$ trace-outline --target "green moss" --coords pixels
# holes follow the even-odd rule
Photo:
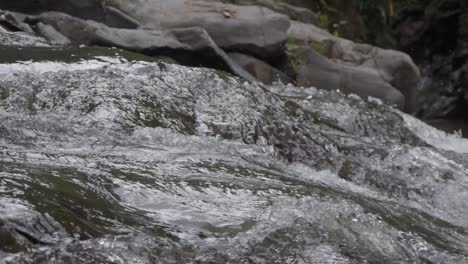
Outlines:
[[[324,49],[324,43],[320,41],[312,41],[310,45],[312,49],[314,49],[317,53],[322,54],[324,53],[323,47]]]
[[[220,227],[209,224],[205,226],[206,230],[212,233],[219,234],[226,234],[232,237],[236,236],[237,234],[246,232],[252,228],[256,225],[256,221],[251,220],[247,220],[239,225],[240,226],[222,226]]]
[[[215,71],[214,71],[216,75],[217,76],[221,79],[225,81],[225,82],[229,82],[230,80],[233,76],[229,73],[221,70],[215,69]]]
[[[0,63],[12,63],[20,61],[55,61],[67,63],[70,63],[93,59],[100,60],[100,57],[109,57],[121,59],[129,61],[142,61],[155,62],[164,61],[164,58],[158,58],[150,57],[140,54],[120,49],[97,47],[62,47],[58,48],[42,47],[29,47],[25,48],[9,47],[4,47],[0,46]]]
[[[329,24],[329,19],[328,15],[324,13],[320,13],[319,18],[320,26],[324,28],[328,28]]]
[[[177,111],[173,109],[167,109],[156,100],[136,100],[136,108],[132,109],[121,109],[127,113],[127,117],[134,125],[146,127],[157,128],[157,127],[174,129],[180,133],[188,135],[194,135],[196,126],[194,117]]]
[[[353,169],[352,163],[348,160],[346,160],[342,165],[338,173],[338,176],[343,179],[348,180],[350,180],[350,176],[352,175]]]

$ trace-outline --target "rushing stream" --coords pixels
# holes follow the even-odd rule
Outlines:
[[[299,263],[468,263],[468,141],[436,130],[375,100],[363,100],[358,97],[281,85],[266,87],[250,84],[221,72],[202,68],[190,68],[158,62],[129,61],[118,56],[96,56],[83,59],[16,61],[3,58],[0,68],[0,263]],[[49,54],[65,51],[37,47],[22,49],[19,53]]]

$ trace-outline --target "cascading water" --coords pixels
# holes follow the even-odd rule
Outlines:
[[[70,53],[63,63],[48,59],[24,62],[3,62],[0,66],[0,263],[468,263],[468,141],[433,129],[413,118],[372,100],[367,102],[355,96],[282,85],[264,87],[257,84],[250,84],[221,72],[202,68],[190,68],[158,62],[129,61],[119,56],[90,56],[80,60],[74,51],[56,50],[52,52]],[[49,54],[51,50],[45,48],[38,54]]]

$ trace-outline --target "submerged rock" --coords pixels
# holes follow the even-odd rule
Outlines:
[[[162,263],[284,263],[291,261],[310,263],[332,260],[337,263],[377,262],[382,263],[406,262],[415,263],[434,262],[467,263],[468,221],[467,141],[435,131],[404,114],[373,101],[369,103],[357,97],[293,86],[275,85],[267,89],[213,70],[180,66],[154,62],[125,62],[107,57],[78,62],[29,62],[0,64],[0,214],[3,223],[16,229],[2,229],[2,236],[12,238],[10,245],[23,245],[14,250],[0,243],[0,256],[4,263],[152,263],[156,261]]]

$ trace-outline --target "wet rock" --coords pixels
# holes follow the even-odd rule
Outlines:
[[[53,45],[46,39],[37,35],[21,32],[10,32],[6,30],[2,32],[0,30],[0,46],[15,47],[50,47]]]
[[[247,80],[255,80],[252,76],[231,60],[224,51],[217,47],[203,28],[185,28],[162,31],[152,30],[138,30],[110,28],[103,24],[92,21],[85,21],[62,13],[54,12],[48,12],[31,19],[31,22],[40,22],[52,26],[59,32],[74,42],[79,44],[105,46],[110,47],[117,47],[154,56],[169,56],[186,65],[211,67],[227,71],[235,74]]]
[[[420,76],[419,70],[410,57],[404,53],[393,50],[382,49],[364,44],[359,44],[334,36],[327,32],[315,26],[297,22],[293,22],[289,33],[292,41],[289,45],[308,45],[316,51],[325,56],[344,69],[351,68],[355,68],[359,74],[355,77],[359,79],[370,73],[376,79],[372,85],[380,84],[381,88],[377,85],[374,89],[380,90],[384,93],[396,94],[392,90],[397,89],[400,93],[404,95],[404,101],[403,108],[408,112],[413,112],[416,106],[415,99],[416,101],[417,86]],[[382,96],[376,96],[385,100],[390,98],[382,94]],[[363,90],[370,91],[371,87],[363,88]],[[378,95],[380,91],[375,91],[373,95]],[[400,105],[403,102],[399,99],[397,99]],[[350,75],[351,76],[343,78],[355,78]]]
[[[288,83],[292,83],[293,81],[283,73],[270,65],[254,57],[245,54],[237,53],[228,53],[229,57],[256,78],[257,80],[266,84],[272,84],[276,82]]]
[[[6,252],[15,253],[19,252],[25,249],[25,247],[26,241],[22,240],[18,235],[16,231],[14,226],[7,222],[6,220],[0,219],[0,251]],[[0,260],[1,262],[1,257]]]
[[[32,236],[28,241],[57,242],[43,245],[30,243],[9,259],[11,263],[49,263],[52,258],[58,262],[97,263],[153,263],[157,260],[163,263],[284,263],[291,260],[301,264],[332,260],[337,263],[402,262],[466,263],[468,252],[466,189],[466,140],[449,137],[438,138],[438,132],[410,117],[384,105],[339,93],[280,84],[266,87],[246,82],[211,69],[186,67],[154,62],[130,62],[102,56],[98,60],[92,59],[69,62],[42,61],[0,64],[0,91],[8,89],[8,96],[0,96],[0,167],[0,213],[18,220],[18,229]],[[38,215],[46,215],[47,219],[36,221]]]

